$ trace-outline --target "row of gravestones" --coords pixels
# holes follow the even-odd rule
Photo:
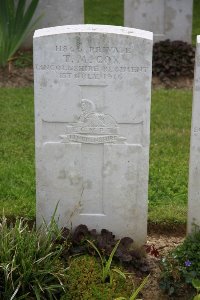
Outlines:
[[[125,26],[153,31],[154,35],[154,41],[165,40],[163,39],[180,40],[191,43],[192,21],[192,14],[193,0],[128,0],[124,0],[124,22]],[[36,11],[35,18],[36,19],[41,16],[36,28],[42,28],[61,25],[82,24],[84,23],[84,0],[40,0]],[[23,45],[27,47],[32,46],[32,33]]]
[[[132,236],[138,245],[145,243],[147,233],[147,214],[150,126],[151,81],[152,69],[152,55],[153,33],[132,28],[97,25],[72,25],[55,27],[37,30],[34,36],[34,73],[35,115],[37,195],[37,225],[42,224],[43,217],[49,223],[56,207],[56,216],[60,226],[70,226],[74,227],[81,223],[96,229],[106,228],[114,232],[118,236]],[[193,221],[200,226],[200,72],[200,35],[197,49],[191,148],[189,196],[189,232]]]

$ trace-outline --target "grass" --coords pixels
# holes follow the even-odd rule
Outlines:
[[[193,7],[193,23],[192,38],[192,42],[195,46],[196,42],[196,36],[199,35],[200,35],[200,1],[198,0],[194,0]]]
[[[35,214],[35,188],[34,155],[34,125],[33,102],[33,93],[32,89],[10,89],[0,89],[0,134],[1,138],[0,151],[0,201],[1,213],[3,208],[6,215],[22,215],[32,219]]]
[[[53,220],[48,228],[35,230],[35,228],[30,229],[27,222],[20,219],[17,219],[16,223],[9,226],[5,217],[0,218],[0,300],[15,299],[35,299],[39,300],[50,299],[60,299],[61,293],[65,295],[65,290],[63,286],[61,286],[61,281],[64,285],[66,272],[66,264],[61,257],[64,245],[53,243],[52,238],[56,236],[58,238],[62,234]],[[66,243],[66,249],[68,246]]]
[[[124,2],[123,0],[86,0],[84,1],[85,15],[85,24],[101,24],[114,25],[123,26]]]
[[[154,222],[172,222],[185,223],[186,219],[186,212],[188,176],[189,156],[190,123],[191,121],[191,101],[192,95],[191,91],[179,90],[158,90],[153,92],[152,103],[151,139],[150,164],[149,187],[149,219]]]
[[[67,275],[69,279],[67,282],[68,292],[66,296],[66,300],[89,299],[94,299],[99,300],[106,299],[108,300],[115,299],[120,296],[127,297],[131,295],[133,288],[133,284],[134,280],[127,276],[127,279],[125,280],[120,276],[118,274],[114,274],[112,284],[106,283],[102,283],[101,278],[101,271],[100,264],[96,258],[86,255],[78,257],[75,257],[72,261]]]
[[[188,170],[191,106],[192,92],[184,90],[155,90],[152,95],[151,128],[150,170],[149,181],[149,220],[153,222],[178,223],[186,223]],[[1,137],[0,152],[0,214],[4,208],[6,216],[15,216],[20,215],[29,218],[35,218],[35,183],[34,160],[34,125],[33,102],[33,90],[29,88],[10,89],[0,88],[0,133]]]

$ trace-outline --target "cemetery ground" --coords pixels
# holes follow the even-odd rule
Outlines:
[[[148,245],[154,245],[159,257],[147,255],[147,262],[150,268],[150,276],[147,284],[143,289],[141,296],[145,299],[169,299],[169,295],[164,295],[159,287],[160,269],[160,260],[184,240],[186,224],[189,154],[189,147],[192,100],[192,79],[187,77],[163,81],[159,78],[153,77],[153,86],[151,116],[151,132],[149,186]],[[6,69],[0,71],[0,108],[1,116],[0,120],[1,142],[1,160],[0,176],[1,180],[0,191],[0,205],[9,221],[13,221],[18,216],[26,217],[30,225],[34,223],[35,217],[35,178],[34,155],[34,120],[33,87],[32,54],[28,51],[19,53],[17,59],[13,61],[10,72]],[[111,289],[98,284],[101,272],[99,262],[95,259],[84,256],[70,262],[74,268],[74,273],[69,273],[71,299],[78,299],[77,293],[87,295],[89,299],[113,299],[118,296],[130,296],[133,286],[133,281],[135,287],[139,286],[147,273],[134,269],[134,277],[128,277],[125,284],[123,279],[116,278],[116,282]],[[80,273],[84,275],[78,282],[84,281],[79,290],[75,288]],[[90,285],[94,294],[90,295],[85,287]],[[173,299],[189,299],[188,295],[181,296]],[[92,272],[93,276],[88,279],[87,274]],[[117,290],[115,285],[120,286]],[[184,287],[182,291],[187,291]]]
[[[149,280],[149,284],[144,287],[142,294],[143,299],[170,299],[162,294],[157,281],[160,275],[159,260],[183,241],[185,234],[187,206],[187,195],[189,148],[191,113],[192,100],[191,79],[185,77],[184,82],[190,82],[185,89],[165,89],[156,84],[152,94],[151,121],[151,139],[149,185],[149,219],[148,223],[149,232],[148,241],[149,245],[154,245],[159,252],[159,258],[148,256],[148,261],[151,267],[151,276]],[[25,55],[25,60],[23,55],[23,60],[18,59],[12,67],[12,71],[5,81],[5,75],[1,80],[0,99],[0,129],[1,135],[0,184],[0,205],[9,221],[13,221],[18,216],[25,216],[31,225],[35,218],[35,180],[34,157],[34,131],[33,84],[31,61],[29,54]],[[86,270],[89,266],[100,268],[93,258],[90,259],[86,256],[81,263]],[[140,284],[145,275],[137,270],[134,280],[135,287]],[[127,294],[125,294],[119,289],[117,294],[112,295],[130,295],[132,284],[128,281],[125,288]],[[114,299],[107,296],[102,296],[102,287],[99,287],[101,291],[97,290],[103,298],[96,297],[95,299]],[[85,274],[82,269],[76,271]],[[94,272],[96,280],[99,275],[99,270],[98,275]],[[69,275],[76,278],[76,274]],[[82,293],[87,292],[83,288]],[[189,299],[187,294],[185,299]],[[182,294],[181,299],[184,299]]]
[[[149,230],[148,243],[155,246],[159,253],[159,258],[148,256],[149,262],[152,268],[149,283],[143,291],[143,299],[165,299],[159,288],[157,280],[159,277],[160,271],[158,262],[160,258],[183,241],[185,233],[187,205],[187,191],[189,156],[189,145],[192,98],[192,93],[191,89],[162,89],[158,88],[153,90],[152,97],[151,120],[151,138],[150,161],[149,188]],[[28,87],[21,87],[15,74],[16,82],[11,86],[18,86],[18,88],[9,87],[0,89],[0,106],[1,116],[0,120],[1,140],[1,162],[0,175],[1,179],[0,192],[1,197],[0,202],[0,207],[4,209],[4,213],[9,220],[13,220],[18,216],[25,216],[31,224],[35,217],[35,181],[34,158],[34,121],[33,92],[31,76]],[[135,280],[137,286],[144,275],[138,272]],[[19,68],[14,67],[14,73],[17,74]],[[22,68],[25,79],[27,73]],[[130,293],[130,289],[126,291]]]
[[[181,286],[182,294],[172,297],[163,294],[159,287],[158,280],[160,276],[160,260],[184,240],[186,230],[189,151],[192,98],[192,79],[185,77],[164,82],[158,78],[153,78],[153,87],[151,113],[151,132],[149,186],[148,245],[155,245],[150,250],[154,256],[147,254],[147,263],[150,268],[150,276],[146,285],[142,290],[141,299],[148,300],[183,299],[187,300],[192,298],[186,293],[187,286]],[[31,227],[35,220],[35,178],[34,155],[34,124],[32,56],[29,52],[21,52],[22,59],[16,59],[11,66],[11,72],[0,69],[0,134],[1,138],[0,151],[0,199],[1,215],[5,214],[9,223],[20,216],[25,217]],[[112,285],[100,283],[102,271],[100,261],[91,256],[85,255],[69,260],[72,267],[66,271],[68,287],[71,293],[68,299],[113,299],[120,296],[130,297],[132,290],[140,285],[147,273],[134,269],[134,276],[127,275],[127,280],[115,275]],[[0,227],[5,229],[3,240],[0,236],[0,242],[9,258],[10,252],[9,245],[14,246],[13,242],[17,240],[21,242],[19,254],[19,259],[24,258],[24,264],[21,269],[16,265],[21,273],[25,272],[33,274],[30,281],[34,287],[39,283],[35,279],[38,274],[42,277],[45,272],[55,272],[58,279],[62,278],[63,267],[68,267],[68,263],[63,266],[57,259],[57,251],[55,257],[48,254],[57,243],[49,243],[49,236],[45,241],[46,247],[34,249],[34,242],[38,238],[21,224],[17,223],[13,230],[8,232],[5,223],[1,222]],[[122,25],[123,0],[117,1],[97,0],[91,16],[87,16],[86,23],[108,23],[109,14],[103,12],[99,14],[98,6],[108,6],[114,17],[110,18],[111,24]],[[199,1],[195,0],[194,5],[193,38],[193,44],[200,27],[198,14]],[[32,265],[38,265],[34,260],[37,249],[40,256],[42,262],[41,269],[35,268],[33,273]],[[175,273],[168,267],[166,273],[174,281],[181,273]],[[194,245],[192,254],[198,258],[199,251]],[[68,250],[70,246],[66,241],[65,254],[68,262]],[[169,284],[168,293],[173,287],[168,280],[162,284]],[[24,255],[27,250],[27,245],[31,246],[25,260]],[[86,11],[90,0],[85,0],[85,7]],[[187,263],[184,269],[190,268],[188,260],[182,263]],[[50,278],[52,285],[56,283],[55,278]],[[36,299],[32,296],[24,299]],[[0,277],[0,293],[2,282]],[[90,252],[96,253],[91,247]],[[18,281],[15,285],[20,288]],[[194,240],[190,243],[195,245]],[[50,286],[49,281],[45,283]],[[172,268],[176,266],[172,264]]]

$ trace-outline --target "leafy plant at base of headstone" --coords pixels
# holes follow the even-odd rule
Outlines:
[[[137,298],[136,298],[144,287],[148,281],[150,274],[148,276],[144,278],[144,279],[138,288],[134,291],[133,292],[132,294],[129,298],[119,297],[114,300],[141,300]]]
[[[0,3],[0,66],[4,67],[8,63],[10,69],[10,66],[13,56],[20,46],[21,44],[28,34],[34,27],[37,22],[38,22],[39,18],[37,18],[31,25],[31,21],[37,7],[39,0],[32,0],[28,6],[26,0],[20,0],[16,1],[12,0],[1,0]]]
[[[116,268],[111,268],[111,264],[112,264],[113,257],[120,243],[120,240],[117,242],[112,251],[107,261],[103,256],[102,256],[97,248],[93,242],[89,240],[86,241],[90,244],[95,251],[96,251],[100,258],[102,266],[102,281],[103,283],[107,282],[111,282],[109,283],[112,284],[113,274],[113,272],[115,272],[121,276],[125,279],[126,279],[126,277],[125,275],[120,269]]]
[[[0,299],[4,300],[23,299],[60,299],[60,296],[65,293],[64,281],[67,270],[60,258],[63,249],[61,245],[56,245],[52,242],[52,238],[58,231],[53,222],[48,226],[48,230],[43,228],[36,230],[34,226],[31,230],[26,222],[21,219],[17,219],[14,225],[8,225],[6,218],[3,216],[0,220]]]
[[[184,242],[180,245],[174,250],[168,254],[168,256],[162,259],[161,264],[161,270],[162,270],[161,274],[160,287],[166,292],[170,295],[174,294],[181,295],[187,291],[192,292],[192,281],[197,278],[200,278],[200,231],[188,235]]]
[[[89,230],[86,225],[81,224],[75,228],[74,232],[70,232],[65,226],[62,230],[68,233],[67,238],[68,244],[70,244],[70,249],[66,251],[66,259],[71,255],[84,254],[88,253],[93,255],[97,252],[95,250],[88,246],[87,240],[91,240],[95,245],[101,254],[101,255],[109,257],[113,249],[117,242],[114,235],[109,231],[103,228],[100,233],[97,233],[95,229]],[[114,255],[113,259],[115,259],[123,265],[127,270],[131,272],[135,270],[138,270],[144,273],[150,273],[150,266],[147,260],[145,255],[147,251],[145,247],[140,247],[138,248],[134,247],[134,241],[128,237],[123,237]],[[58,243],[63,243],[64,239],[62,238],[59,242],[59,240],[55,241]]]
[[[198,279],[193,279],[192,282],[193,287],[197,290],[197,294],[194,298],[193,300],[200,300],[200,280]]]
[[[66,261],[71,255],[86,254],[95,255],[96,251],[92,247],[88,247],[87,239],[93,242],[102,256],[106,256],[109,257],[111,253],[117,242],[114,235],[109,231],[103,228],[100,233],[97,233],[95,229],[89,230],[86,225],[81,224],[75,228],[74,233],[65,227],[62,228],[61,233],[62,236],[53,241],[57,244],[62,244],[67,240],[67,250],[64,246],[63,257]],[[146,248],[144,247],[135,248],[133,244],[133,240],[128,237],[123,237],[117,249],[114,253],[113,259],[119,262],[130,272],[138,270],[144,273],[150,273],[150,266],[146,258]],[[63,231],[66,234],[62,234]]]

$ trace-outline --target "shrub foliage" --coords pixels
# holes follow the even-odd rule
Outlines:
[[[34,26],[38,19],[32,24],[31,23],[32,18],[36,9],[39,0],[31,0],[28,5],[26,0],[17,0],[19,1],[11,0],[1,0],[0,3],[0,66],[5,66],[12,58],[12,57],[18,49],[25,38]]]
[[[168,256],[163,259],[161,263],[162,275],[160,283],[161,288],[169,294],[180,294],[185,293],[186,290],[191,290],[192,286],[193,279],[200,279],[200,232],[196,231],[187,237],[184,242],[171,252]]]
[[[163,80],[168,78],[172,79],[181,76],[189,77],[193,78],[194,71],[195,49],[192,45],[182,41],[175,41],[165,40],[154,44],[153,51],[153,75],[158,77]]]
[[[45,233],[42,229],[36,230],[34,228],[30,230],[27,223],[21,219],[18,219],[14,225],[8,225],[5,217],[4,216],[0,222],[0,299],[4,300],[13,299],[60,299],[61,295],[64,294],[64,287],[63,282],[66,272],[64,265],[60,258],[62,250],[61,245],[55,245],[52,241],[52,237],[55,233],[56,227],[51,226]]]

